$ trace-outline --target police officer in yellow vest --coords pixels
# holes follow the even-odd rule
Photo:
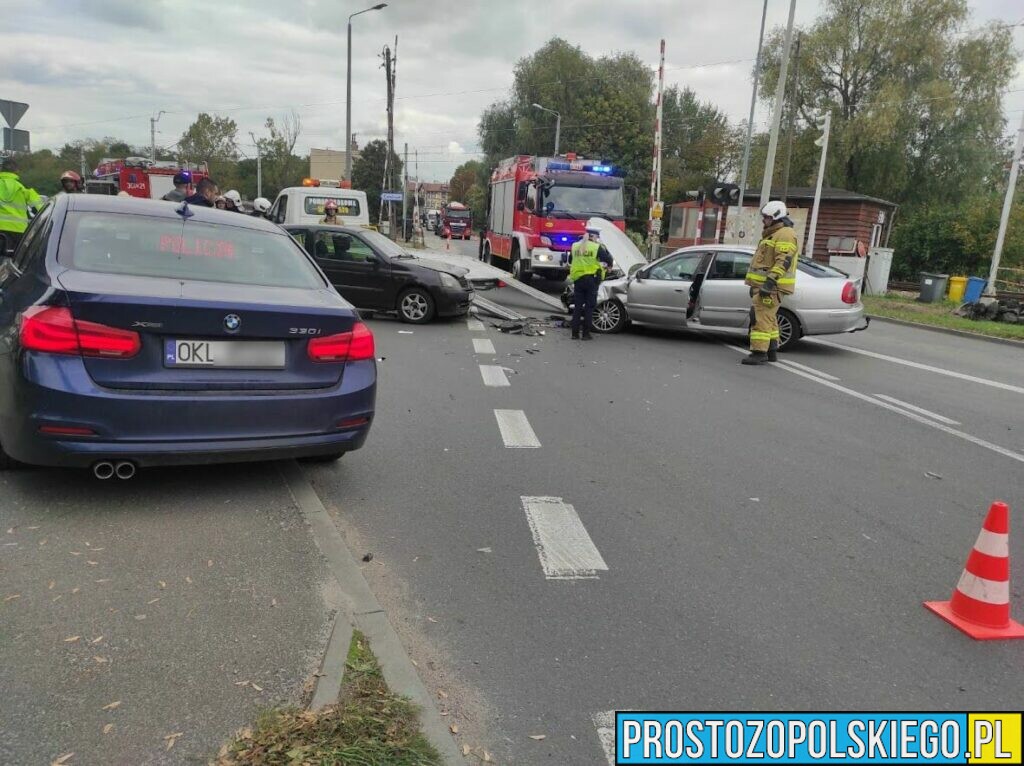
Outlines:
[[[6,249],[12,253],[16,248],[28,226],[29,211],[42,207],[42,198],[35,190],[24,186],[17,175],[18,166],[14,156],[7,156],[0,165],[0,233],[6,240]],[[0,256],[8,254],[0,251]]]
[[[598,287],[604,276],[605,268],[611,268],[613,261],[606,248],[599,243],[600,230],[588,221],[584,238],[574,243],[571,249],[569,279],[573,282],[574,302],[574,310],[571,325],[572,339],[579,339],[582,330],[582,340],[592,340],[591,332],[593,313],[597,300]]]
[[[764,228],[762,238],[756,251],[746,277],[746,284],[750,286],[752,299],[750,341],[750,355],[741,361],[747,365],[758,365],[776,361],[780,335],[777,317],[781,296],[794,293],[798,255],[796,234],[784,203],[773,199],[761,209]]]

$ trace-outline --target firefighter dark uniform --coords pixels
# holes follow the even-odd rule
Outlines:
[[[795,289],[798,254],[796,234],[789,219],[784,217],[765,228],[744,282],[751,287],[752,303],[750,337],[750,356],[742,361],[747,364],[761,364],[767,361],[774,361],[780,338],[777,315],[782,295],[792,294]]]

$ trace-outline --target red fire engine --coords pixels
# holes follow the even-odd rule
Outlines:
[[[195,184],[209,174],[205,164],[193,169],[189,166],[184,167],[176,162],[153,161],[142,157],[129,157],[124,159],[104,159],[94,172],[93,177],[85,181],[87,193],[94,193],[115,195],[122,190],[131,196],[152,199],[159,199],[174,188],[173,177],[183,170],[190,173],[192,180],[188,193],[192,193]]]
[[[463,240],[468,240],[472,232],[472,214],[470,209],[460,202],[454,201],[445,205],[441,210],[441,236],[445,238],[459,238]]]
[[[486,239],[482,245],[481,258],[496,266],[509,269],[515,278],[525,282],[534,274],[550,279],[563,280],[569,275],[568,258],[572,245],[584,235],[587,218],[599,217],[611,220],[619,230],[625,230],[623,180],[609,163],[580,159],[571,153],[553,158],[522,155],[501,161],[491,176]]]

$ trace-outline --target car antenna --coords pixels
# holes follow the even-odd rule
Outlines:
[[[187,200],[183,200],[181,206],[176,209],[176,212],[184,218],[186,219],[194,215],[189,206]]]

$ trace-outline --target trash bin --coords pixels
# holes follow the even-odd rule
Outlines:
[[[920,274],[920,294],[917,300],[921,302],[930,303],[942,299],[946,291],[946,287],[949,276],[948,274],[937,274],[922,272]]]
[[[951,276],[949,279],[948,300],[958,303],[962,301],[967,283],[967,277],[957,276]]]
[[[971,303],[975,303],[979,301],[983,293],[987,281],[985,278],[972,276],[968,278],[964,296],[964,302]]]

